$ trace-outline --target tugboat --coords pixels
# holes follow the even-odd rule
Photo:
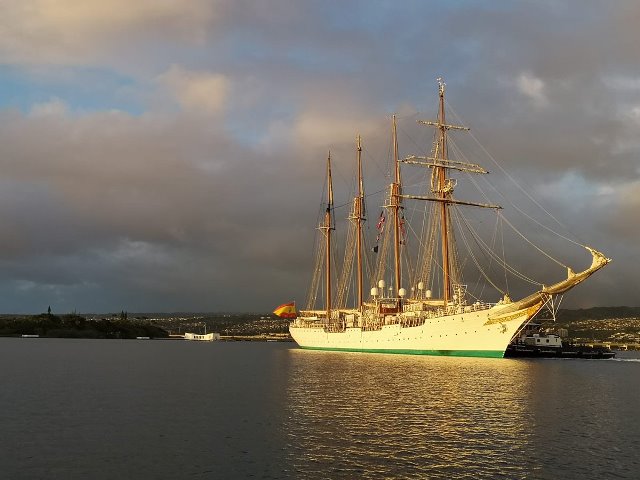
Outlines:
[[[563,344],[560,336],[542,332],[540,323],[530,323],[522,330],[521,335],[516,338],[507,346],[504,357],[509,358],[570,358],[593,359],[609,359],[615,357],[615,352],[608,348],[604,347],[596,347],[581,345]]]

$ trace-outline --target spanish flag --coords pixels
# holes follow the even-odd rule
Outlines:
[[[284,304],[277,307],[273,312],[276,315],[282,318],[297,318],[297,313],[295,305],[295,301],[290,303]]]

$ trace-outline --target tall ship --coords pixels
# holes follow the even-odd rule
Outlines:
[[[341,269],[336,266],[335,210],[330,153],[326,165],[326,201],[319,222],[316,261],[306,306],[290,324],[289,331],[296,343],[304,349],[386,353],[486,357],[503,357],[507,347],[536,315],[543,311],[555,314],[564,294],[610,262],[608,258],[592,247],[573,241],[591,254],[591,266],[579,272],[557,260],[527,238],[501,214],[501,205],[471,201],[454,196],[458,179],[473,180],[488,173],[481,165],[468,161],[466,156],[450,155],[450,149],[456,145],[449,136],[452,131],[466,132],[467,127],[447,123],[445,116],[445,83],[438,78],[438,115],[435,121],[418,120],[419,125],[434,128],[432,144],[427,155],[399,156],[397,118],[393,115],[391,148],[392,154],[391,182],[386,193],[382,212],[376,224],[376,244],[368,249],[364,226],[366,218],[362,160],[362,141],[358,135],[356,144],[357,182],[348,218],[349,228],[344,240],[345,249]],[[468,214],[475,211],[491,211],[501,223],[505,222],[529,243],[528,250],[540,252],[566,269],[566,277],[548,285],[535,281],[509,264],[495,232],[491,243],[483,241],[469,224]],[[405,168],[427,168],[422,192],[413,193],[403,183]],[[508,286],[507,273],[534,284],[533,292],[512,301]],[[408,202],[426,206],[416,232],[405,216]],[[482,266],[483,262],[503,268],[505,281],[502,286],[489,275],[491,268]],[[481,273],[472,288],[463,281],[471,263]],[[464,256],[456,241],[459,236],[467,247],[476,245]],[[485,294],[480,280],[494,288],[497,293]],[[416,236],[411,249],[408,238],[409,230]],[[493,302],[482,298],[492,296]],[[365,298],[365,289],[371,294]]]

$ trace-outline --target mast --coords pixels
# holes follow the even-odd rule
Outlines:
[[[446,201],[440,202],[441,218],[441,232],[442,254],[443,276],[443,296],[444,306],[446,307],[451,296],[449,246],[448,229],[448,204]],[[438,144],[439,154],[444,161],[448,160],[444,101],[445,85],[442,79],[438,79],[439,89],[439,99],[438,128],[440,132]],[[447,190],[447,182],[446,169],[438,166],[434,171],[437,181],[438,196],[443,200],[451,196]]]
[[[324,221],[324,225],[322,228],[325,232],[326,264],[325,268],[326,276],[326,303],[327,323],[330,323],[331,315],[331,240],[332,220],[333,198],[333,194],[331,170],[331,162],[330,151],[327,160],[327,204]]]
[[[394,113],[393,118],[393,139],[394,161],[394,182],[391,186],[391,204],[394,214],[394,259],[395,281],[394,290],[395,288],[395,296],[399,298],[399,290],[401,286],[400,244],[400,215],[401,203],[400,199],[401,191],[400,166],[398,151],[396,116]]]
[[[455,179],[448,178],[447,170],[455,170],[468,173],[483,174],[489,173],[479,165],[462,161],[448,159],[448,149],[447,130],[469,131],[467,127],[447,124],[445,116],[445,84],[442,79],[438,77],[439,93],[439,105],[437,121],[418,120],[418,123],[437,128],[438,136],[432,156],[421,156],[411,155],[402,162],[432,168],[431,189],[432,196],[410,195],[399,194],[400,198],[406,198],[429,201],[439,203],[439,227],[440,231],[443,279],[443,303],[446,307],[452,297],[451,273],[452,253],[450,249],[453,239],[450,223],[449,209],[450,205],[462,205],[493,209],[501,209],[501,206],[460,200],[453,197],[453,192],[456,185]]]
[[[358,181],[358,192],[357,196],[354,200],[354,215],[356,222],[357,244],[357,283],[358,287],[357,306],[358,310],[362,310],[363,298],[363,282],[362,259],[362,222],[365,220],[364,215],[364,193],[362,173],[362,167],[361,156],[362,148],[360,134],[357,137],[357,159]]]

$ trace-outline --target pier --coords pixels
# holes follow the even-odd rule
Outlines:
[[[575,345],[591,347],[592,348],[607,348],[613,350],[625,351],[629,350],[634,351],[640,351],[640,343],[627,343],[605,342],[591,342],[587,343],[580,343]]]

